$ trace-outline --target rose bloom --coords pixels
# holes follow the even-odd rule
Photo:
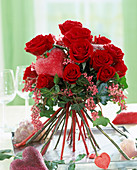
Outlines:
[[[54,86],[54,81],[53,83],[54,77],[51,76],[47,74],[40,74],[38,77],[36,85],[37,88],[40,89],[45,87],[49,89]]]
[[[78,65],[70,63],[70,64],[67,65],[64,70],[63,75],[63,80],[66,81],[67,81],[71,84],[75,84],[77,79],[81,76],[80,67]]]
[[[106,65],[106,66],[100,68],[97,74],[97,80],[102,80],[100,81],[106,82],[110,79],[114,77],[116,71],[115,70],[112,66],[110,66]]]
[[[90,63],[95,70],[99,70],[99,68],[105,65],[109,65],[113,64],[113,60],[112,56],[108,53],[107,52],[106,50],[96,50],[93,54],[91,58]]]
[[[113,58],[114,62],[116,63],[122,60],[124,55],[124,54],[121,49],[113,45],[114,44],[108,44],[110,45],[106,45],[102,47],[108,51],[109,54],[110,52],[110,54]]]
[[[121,60],[121,61],[114,65],[114,67],[120,78],[124,76],[125,76],[127,70],[127,66],[125,65],[123,60]]]
[[[78,27],[82,27],[82,24],[80,22],[68,20],[66,21],[62,24],[59,24],[59,28],[61,32],[63,35],[67,32],[73,27],[78,26]]]
[[[36,78],[38,76],[36,72],[33,68],[32,69],[30,64],[29,68],[28,66],[24,72],[23,80],[26,80],[28,78]]]
[[[26,47],[25,48],[26,52],[28,52],[34,55],[38,56],[43,54],[48,50],[50,50],[53,46],[54,42],[53,38],[51,34],[47,35],[44,35],[46,36],[40,35],[39,35],[34,38],[30,41],[26,43]]]
[[[76,26],[72,28],[71,27],[70,31],[67,32],[63,38],[63,40],[64,44],[68,47],[70,47],[71,43],[73,43],[75,40],[80,39],[86,39],[91,40],[92,38],[91,31],[89,29]]]
[[[112,43],[110,42],[112,41],[104,36],[100,36],[99,34],[99,37],[95,36],[94,39],[93,43],[96,44],[107,44]]]
[[[92,55],[93,51],[93,47],[88,40],[84,39],[80,39],[71,44],[70,51],[69,50],[70,55],[70,59],[75,62],[79,63],[83,63],[84,62]]]

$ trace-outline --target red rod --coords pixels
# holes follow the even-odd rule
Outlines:
[[[75,116],[77,124],[78,124],[79,130],[81,134],[82,139],[84,144],[87,155],[88,157],[89,153],[86,142],[82,133],[81,128],[79,124],[78,119],[75,111]]]

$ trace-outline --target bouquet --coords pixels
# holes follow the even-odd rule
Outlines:
[[[26,44],[25,50],[30,53],[36,56],[36,62],[31,64],[30,66],[26,68],[23,79],[25,84],[23,91],[29,91],[34,97],[35,102],[31,109],[32,111],[32,120],[35,130],[31,135],[20,143],[14,145],[17,147],[27,145],[32,141],[36,139],[38,135],[45,131],[41,138],[45,140],[49,136],[42,148],[41,153],[43,156],[46,152],[54,135],[60,127],[61,129],[59,137],[55,146],[56,149],[63,131],[64,129],[62,148],[60,158],[62,160],[65,147],[66,135],[68,141],[70,140],[73,152],[75,152],[76,128],[77,126],[79,130],[79,140],[81,138],[84,144],[86,154],[89,156],[89,152],[88,147],[93,147],[95,153],[92,155],[95,160],[96,165],[102,168],[107,168],[110,162],[110,158],[107,153],[103,153],[99,156],[96,148],[100,148],[94,136],[90,127],[90,123],[108,138],[116,147],[125,159],[130,159],[119,147],[103,130],[100,125],[105,126],[109,125],[122,135],[125,135],[114,126],[107,117],[103,116],[101,105],[107,105],[108,101],[119,105],[120,109],[118,113],[122,110],[126,109],[126,102],[125,101],[126,97],[123,92],[128,86],[126,82],[125,73],[126,75],[127,67],[123,61],[124,54],[121,49],[112,44],[110,39],[109,39],[104,36],[92,36],[91,32],[88,28],[84,28],[80,22],[68,20],[58,26],[62,34],[63,35],[58,38],[51,34],[47,35],[38,35]],[[68,119],[71,119],[71,127],[67,136]],[[91,146],[87,146],[86,141],[87,137],[90,141]],[[100,159],[108,160],[102,166]],[[42,116],[47,118],[45,122],[40,121]],[[54,106],[58,106],[58,110],[54,110]],[[98,105],[99,111],[97,108]]]

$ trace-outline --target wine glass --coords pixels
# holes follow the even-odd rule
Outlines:
[[[9,103],[10,102],[14,99],[16,95],[15,84],[13,70],[9,69],[5,69],[2,71],[0,71],[0,103],[1,103],[3,107],[1,108],[3,108],[2,111],[2,127],[1,127],[3,131],[7,131],[5,130],[9,128],[7,124],[6,125],[5,114],[5,104]]]
[[[23,93],[22,89],[24,88],[23,78],[24,72],[26,68],[27,66],[28,68],[28,65],[25,65],[21,66],[17,66],[16,71],[16,87],[17,93],[21,98],[25,99],[25,109],[26,117],[27,119],[28,115],[29,109],[28,111],[29,105],[29,92],[25,92],[25,90]]]

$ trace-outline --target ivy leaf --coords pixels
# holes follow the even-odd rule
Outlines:
[[[124,89],[128,88],[128,85],[126,81],[126,77],[124,75],[121,79],[120,77],[119,83],[123,86]]]
[[[102,116],[98,118],[94,121],[93,122],[93,126],[102,125],[103,126],[107,126],[107,124],[111,121],[107,118]]]
[[[75,170],[75,163],[73,163],[69,165],[68,170]]]
[[[60,88],[59,85],[55,85],[54,88],[55,86],[55,91],[56,93],[60,92]]]
[[[85,107],[84,103],[78,103],[80,104],[75,104],[71,105],[71,109],[74,110],[75,110],[79,111]]]
[[[72,91],[72,93],[80,93],[83,89],[83,87],[81,86],[76,86],[71,89]]]
[[[61,101],[59,102],[58,103],[58,107],[65,107],[66,103],[66,102]]]
[[[48,161],[44,160],[44,161],[46,165],[49,170],[57,170],[58,166],[58,164],[51,161]]]
[[[57,170],[58,166],[58,164],[65,164],[64,160],[48,161],[44,160],[44,161],[46,165],[49,170]]]
[[[22,159],[22,152],[19,152],[19,154],[18,152],[14,158],[14,160],[17,159]]]
[[[83,159],[86,155],[87,154],[79,154],[76,159],[75,161],[79,161]]]
[[[90,85],[89,81],[88,81],[83,75],[79,77],[76,82],[77,84],[83,87],[85,84],[88,85]]]
[[[108,85],[107,83],[101,83],[98,87],[98,95],[97,93],[99,100],[100,98],[100,102],[104,105],[105,105],[108,103],[106,102],[110,100],[110,96],[107,95],[109,94],[107,88],[105,88],[109,86]]]
[[[59,83],[60,79],[58,76],[57,72],[54,77],[54,83],[57,85]]]
[[[60,164],[65,164],[65,161],[63,160],[56,160],[52,162]]]
[[[13,150],[7,149],[3,149],[5,150],[0,150],[0,153],[9,153]]]
[[[4,153],[0,153],[0,161],[7,159],[10,159],[13,155],[6,154]]]
[[[53,107],[53,102],[52,98],[47,98],[46,103],[47,106]]]
[[[40,112],[40,117],[45,117],[50,118],[50,115],[54,113],[55,111],[50,109],[48,110],[44,109],[46,110],[44,110]]]

